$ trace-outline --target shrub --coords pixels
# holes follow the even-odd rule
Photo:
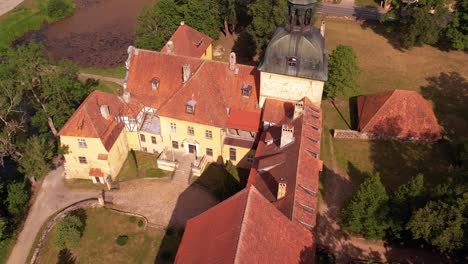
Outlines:
[[[47,5],[47,15],[51,18],[55,19],[59,19],[73,14],[75,7],[75,3],[71,0],[49,0],[48,4]]]
[[[128,236],[126,235],[121,235],[119,236],[118,236],[116,240],[116,244],[120,246],[124,246],[128,241]]]
[[[136,221],[136,217],[134,216],[130,216],[130,218],[129,219],[131,223],[135,223]]]
[[[137,227],[142,227],[144,224],[143,220],[139,220],[137,224],[139,226]]]
[[[67,215],[57,226],[54,243],[55,246],[60,249],[67,248],[71,248],[77,245],[81,238],[83,232],[84,224],[78,216],[74,215]]]
[[[164,174],[162,170],[158,168],[149,168],[148,170],[147,168],[146,175],[147,177],[158,178],[163,177]]]

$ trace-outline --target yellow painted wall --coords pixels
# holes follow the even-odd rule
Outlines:
[[[131,149],[135,150],[140,151],[141,146],[140,145],[139,137],[138,132],[131,132],[125,131],[128,144],[128,148]]]
[[[212,44],[210,44],[203,55],[202,54],[201,59],[212,60]]]
[[[162,152],[164,148],[164,144],[161,135],[157,135],[146,132],[144,132],[140,131],[139,133],[138,131],[138,139],[140,142],[141,149],[138,150],[143,151],[145,147],[146,148],[146,152],[151,153],[160,153]],[[142,142],[140,136],[141,134],[145,136],[145,142]],[[151,137],[156,137],[156,144],[153,144],[152,141]]]
[[[125,131],[123,130],[109,152],[107,151],[99,138],[83,138],[86,140],[87,148],[80,148],[78,144],[78,139],[83,137],[78,137],[60,136],[61,146],[68,146],[68,153],[64,155],[65,161],[65,168],[66,178],[73,178],[90,179],[89,174],[90,168],[100,168],[105,175],[111,175],[114,179],[124,162],[128,152],[128,148],[127,139],[125,135]],[[98,154],[108,154],[108,160],[98,160]],[[81,164],[79,161],[79,156],[86,157],[87,164]]]
[[[250,169],[251,167],[251,163],[248,163],[247,159],[248,155],[252,155],[253,158],[255,154],[255,151],[251,149],[239,147],[237,146],[224,145],[223,148],[223,157],[224,157],[226,161],[230,159],[230,148],[235,148],[236,150],[236,159],[235,161],[231,160],[232,163],[236,166],[243,168]]]
[[[316,105],[320,108],[322,97],[324,82],[320,81],[301,78],[284,75],[275,74],[266,72],[261,72],[260,80],[261,84],[260,95],[260,106],[263,107],[266,98],[269,98],[283,100],[297,101],[305,97],[307,97]]]
[[[199,151],[198,155],[202,156],[206,154],[206,148],[210,148],[213,149],[213,160],[216,161],[218,157],[222,155],[222,144],[224,137],[224,133],[221,128],[214,127],[170,118],[160,116],[161,128],[161,132],[164,144],[167,148],[172,148],[172,141],[178,141],[179,148],[178,151],[181,152],[187,152],[182,145],[184,141],[190,141],[194,143],[197,142],[199,147]],[[205,130],[212,130],[212,139],[207,139],[205,136]],[[195,132],[194,136],[189,135],[187,130],[189,126],[193,127]],[[176,132],[171,132],[170,123],[175,123],[177,127]]]

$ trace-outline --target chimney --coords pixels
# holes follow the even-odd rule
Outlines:
[[[294,114],[293,118],[294,120],[302,115],[304,109],[303,104],[303,102],[301,101],[299,101],[295,103]]]
[[[230,54],[229,61],[229,68],[232,72],[233,71],[235,70],[236,62],[236,56],[235,52],[231,52]]]
[[[185,83],[189,80],[191,72],[190,71],[190,64],[184,64],[183,67],[183,83]]]
[[[284,178],[280,178],[278,183],[277,200],[279,200],[285,196],[286,194],[286,186],[287,186],[286,182]]]
[[[100,107],[100,111],[103,118],[107,120],[110,118],[109,106],[107,105],[101,105]]]
[[[166,45],[167,45],[167,53],[169,54],[173,54],[174,52],[174,42],[170,40],[169,40]]]
[[[320,28],[320,33],[324,38],[325,32],[325,24],[324,20],[322,20]]]
[[[122,95],[122,97],[125,103],[130,103],[130,99],[131,97],[130,93],[126,91],[126,93],[125,91]]]
[[[294,142],[294,128],[291,124],[291,126],[284,124],[282,126],[282,130],[280,144],[280,148],[282,148],[287,145]]]
[[[185,23],[186,22],[182,21],[180,23],[181,26],[185,25]]]

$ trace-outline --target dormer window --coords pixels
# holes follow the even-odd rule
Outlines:
[[[292,67],[296,67],[297,65],[297,58],[295,57],[289,57],[288,60],[288,66]]]
[[[244,83],[241,89],[242,91],[242,96],[249,97],[250,97],[250,96],[252,92],[252,86],[249,84],[245,83],[245,85]]]
[[[187,101],[186,106],[186,113],[193,114],[194,114],[195,110],[196,101],[192,99],[192,100]]]
[[[157,90],[159,87],[160,83],[160,79],[157,77],[153,77],[155,78],[152,78],[150,82],[152,87],[152,90]]]

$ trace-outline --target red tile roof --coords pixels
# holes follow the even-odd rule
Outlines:
[[[226,126],[228,128],[235,128],[248,131],[252,131],[256,132],[259,130],[260,120],[260,113],[259,111],[255,112],[250,112],[237,109],[235,109],[231,111],[230,112]]]
[[[89,172],[89,176],[96,177],[104,177],[104,174],[100,168],[90,168]]]
[[[172,41],[174,44],[174,54],[178,55],[194,57],[199,58],[204,54],[206,50],[211,44],[213,40],[208,36],[200,32],[185,24],[181,24],[175,32],[171,37],[169,41]],[[166,53],[167,51],[167,43],[160,51]]]
[[[122,114],[125,111],[129,111],[131,106],[126,105],[118,96],[100,91],[94,91],[87,97],[68,120],[59,133],[60,136],[72,136],[86,138],[100,138],[106,150],[110,150],[124,127],[124,123],[118,123],[115,121],[115,117]],[[106,120],[101,114],[99,107],[106,104],[109,108],[110,117]]]
[[[284,118],[292,118],[294,113],[294,104],[291,102],[283,101],[272,99],[266,99],[263,108],[263,119],[262,117],[263,122],[278,124],[282,122]]]
[[[214,61],[207,61],[194,58],[178,56],[143,50],[137,50],[138,56],[133,50],[130,62],[130,68],[126,90],[145,105],[158,109],[157,115],[224,128],[229,118],[227,108],[233,113],[239,110],[247,112],[260,113],[261,109],[257,107],[259,88],[259,73],[253,66],[237,65],[238,72],[230,71],[227,63]],[[190,78],[186,83],[182,83],[182,68],[183,64],[190,64],[191,72]],[[251,97],[242,96],[241,87],[246,83],[253,85]],[[194,114],[186,113],[186,103],[190,100],[196,101]],[[156,91],[152,90],[150,80],[156,77],[160,79],[160,86]],[[252,123],[247,125],[245,121],[240,125],[251,127],[260,125],[255,118],[248,118]]]
[[[235,195],[198,216],[188,221],[176,258],[174,263],[203,263],[207,264],[214,263],[314,263],[314,241],[312,233],[307,230],[300,225],[292,222],[283,215],[253,187],[248,187]]]
[[[304,98],[304,111],[302,115],[294,120],[285,117],[282,122],[278,126],[274,126],[263,132],[258,145],[253,165],[249,176],[248,185],[253,185],[271,202],[285,215],[292,220],[301,224],[311,230],[315,227],[319,173],[322,169],[322,162],[319,158],[320,151],[321,125],[321,112],[319,108],[313,105],[308,98]],[[294,127],[294,142],[280,149],[281,131],[281,124],[287,124]],[[278,184],[281,178],[286,182],[286,195],[278,201],[277,198]],[[268,103],[265,107],[274,106]],[[275,111],[271,109],[265,109],[265,111]]]
[[[412,138],[424,140],[437,140],[441,138],[441,129],[433,112],[431,104],[415,91],[394,90],[392,91],[362,96],[358,97],[357,101],[359,122],[358,127],[358,131],[385,136],[404,138]]]

